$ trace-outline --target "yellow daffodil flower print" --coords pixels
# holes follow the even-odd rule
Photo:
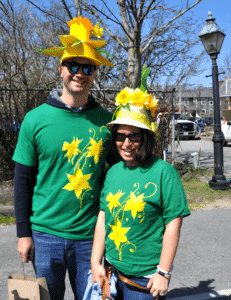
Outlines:
[[[120,191],[119,191],[114,195],[111,193],[109,193],[106,199],[109,203],[107,207],[108,207],[111,213],[112,213],[112,209],[113,210],[113,214],[114,216],[114,211],[116,207],[121,206],[120,202],[119,201],[119,200],[124,193],[123,193]]]
[[[62,151],[66,151],[68,152],[64,155],[67,156],[69,163],[71,159],[72,157],[72,163],[73,165],[73,160],[74,156],[82,152],[78,149],[78,147],[79,145],[82,140],[78,140],[78,138],[73,138],[73,141],[70,143],[69,143],[65,141],[63,144]]]
[[[119,248],[121,243],[125,243],[127,242],[127,238],[125,234],[130,230],[130,226],[129,228],[122,228],[122,224],[118,219],[116,221],[116,225],[108,225],[111,227],[112,231],[109,235],[109,238],[114,241],[114,242],[118,251]]]
[[[144,211],[144,207],[147,202],[143,201],[144,195],[144,194],[137,196],[132,192],[131,191],[130,197],[125,206],[125,209],[123,210],[127,211],[131,210],[131,212],[133,219],[135,219],[137,215],[137,212],[141,212]]]
[[[88,149],[89,151],[87,156],[90,157],[94,157],[94,161],[96,165],[97,164],[99,160],[99,158],[103,149],[102,145],[103,143],[102,139],[97,143],[94,139],[90,139],[91,146]]]
[[[70,191],[74,191],[77,198],[79,198],[81,195],[83,190],[90,189],[92,189],[91,188],[88,181],[90,179],[91,175],[92,174],[83,175],[82,171],[79,169],[78,168],[75,175],[71,175],[67,174],[68,178],[68,180],[71,182],[67,184],[62,188]]]

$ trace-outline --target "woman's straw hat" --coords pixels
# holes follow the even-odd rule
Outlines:
[[[114,113],[113,118],[111,122],[107,124],[110,127],[115,124],[122,124],[131,125],[136,127],[145,129],[157,132],[157,125],[152,120],[154,114],[155,114],[158,104],[158,100],[152,97],[152,95],[148,93],[147,88],[147,78],[149,74],[150,69],[146,69],[143,65],[141,83],[140,87],[134,90],[127,87],[120,92],[116,97],[116,102],[114,103],[118,106]]]
[[[98,23],[93,27],[92,23],[86,18],[82,17],[78,17],[68,22],[70,29],[70,35],[63,35],[59,36],[60,40],[64,47],[59,47],[44,49],[34,49],[40,51],[44,54],[59,57],[61,57],[61,63],[68,58],[79,57],[87,58],[95,62],[98,66],[103,65],[112,67],[115,66],[99,53],[104,53],[110,56],[110,54],[100,48],[106,45],[106,41],[94,40],[90,40],[90,33],[99,38],[103,35],[103,29],[99,27]]]

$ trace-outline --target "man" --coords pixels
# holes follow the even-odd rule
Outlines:
[[[201,131],[202,133],[204,129],[204,124],[202,120],[203,119],[198,119],[200,120],[197,120],[198,134],[199,137],[201,135]]]
[[[18,250],[24,263],[32,258],[38,277],[46,277],[50,294],[51,300],[64,299],[65,287],[65,275],[67,269],[75,299],[82,299],[86,288],[88,272],[90,268],[90,258],[95,224],[98,213],[98,200],[100,192],[100,178],[106,157],[109,151],[109,133],[104,125],[111,120],[111,114],[102,108],[89,93],[89,89],[100,65],[114,66],[99,53],[99,48],[107,43],[103,41],[90,41],[90,32],[99,38],[102,34],[102,29],[98,29],[98,24],[94,28],[88,19],[80,17],[67,22],[70,27],[70,35],[59,36],[64,47],[39,50],[46,54],[61,57],[61,62],[58,68],[63,82],[63,90],[56,90],[52,91],[46,103],[29,112],[26,116],[21,127],[18,142],[13,158],[16,162],[15,175],[15,208],[18,243]]]

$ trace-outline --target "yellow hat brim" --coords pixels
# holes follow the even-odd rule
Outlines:
[[[99,66],[103,65],[112,67],[115,66],[106,59],[90,45],[86,44],[88,43],[83,43],[79,45],[74,47],[69,46],[63,51],[62,60],[61,58],[61,63],[62,65],[63,61],[69,58],[76,57],[81,57],[86,58],[93,61],[94,62]]]

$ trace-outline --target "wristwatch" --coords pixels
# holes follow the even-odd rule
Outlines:
[[[159,268],[159,264],[157,267],[157,271],[156,272],[162,276],[168,279],[169,281],[171,277],[171,272],[168,272],[163,270]]]

